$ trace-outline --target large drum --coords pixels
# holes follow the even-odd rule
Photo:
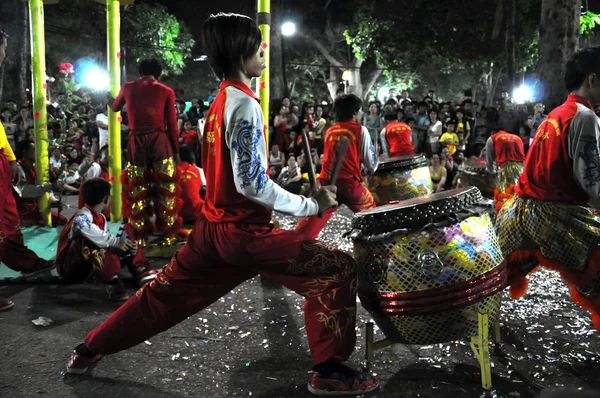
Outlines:
[[[360,300],[389,340],[407,344],[433,344],[462,339],[478,334],[478,313],[488,314],[490,323],[498,320],[500,309],[500,291],[506,286],[507,276],[499,244],[490,215],[494,210],[493,201],[484,199],[477,188],[470,187],[447,191],[363,211],[354,216],[350,235],[354,242],[354,255],[359,265],[358,286]]]
[[[487,167],[483,164],[474,164],[470,165],[465,165],[464,170],[459,174],[458,187],[469,187],[467,186],[477,187],[481,192],[484,197],[494,199],[494,192],[498,185],[498,182],[496,177],[488,172]]]
[[[399,201],[427,195],[431,193],[431,189],[432,183],[426,158],[421,155],[414,155],[410,156],[403,156],[386,159],[380,161],[377,171],[372,175],[367,178],[367,187],[373,196],[375,202],[378,206],[387,204],[391,201]]]

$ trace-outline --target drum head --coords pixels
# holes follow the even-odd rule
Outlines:
[[[360,212],[355,215],[352,222],[352,231],[349,235],[356,240],[367,239],[371,236],[384,234],[403,229],[409,230],[422,227],[428,224],[441,222],[452,218],[456,218],[458,213],[467,214],[471,212],[480,214],[489,211],[493,208],[493,203],[484,199],[477,187],[465,187],[410,199],[398,203],[385,205]]]
[[[380,159],[378,168],[376,172],[382,172],[397,171],[410,170],[421,167],[425,167],[428,165],[427,160],[424,155],[409,155],[405,156]]]

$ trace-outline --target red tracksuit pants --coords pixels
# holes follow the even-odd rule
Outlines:
[[[17,271],[29,272],[46,266],[48,262],[38,257],[34,252],[27,248],[24,244],[23,236],[20,229],[20,221],[15,200],[12,193],[12,169],[9,162],[0,150],[0,260],[11,269]]]
[[[348,207],[355,213],[375,207],[376,205],[370,191],[358,181],[351,179],[341,179],[336,182],[337,190],[337,198],[339,205],[344,204]],[[303,217],[298,223],[295,229],[297,233],[310,237],[312,239],[316,239],[319,234],[336,210],[335,208],[331,208],[324,213],[322,217],[315,216],[309,217]],[[320,179],[318,184],[325,185],[326,181]]]
[[[212,304],[241,283],[259,274],[264,275],[275,280],[305,297],[305,320],[308,340],[315,364],[332,359],[340,361],[348,359],[354,348],[356,339],[355,329],[356,313],[357,265],[351,256],[317,241],[309,239],[294,232],[275,229],[270,225],[259,225],[240,223],[213,223],[200,216],[186,244],[159,273],[155,280],[146,285],[96,329],[88,334],[85,343],[92,352],[99,354],[112,354],[136,345],[173,326]]]
[[[135,269],[142,267],[150,267],[141,247],[134,256],[127,257],[123,259],[116,253],[108,249],[102,249],[80,237],[72,240],[64,256],[57,258],[57,271],[63,280],[70,283],[80,283],[89,278],[93,278],[99,281],[107,281],[117,274],[123,266],[127,266],[133,275]]]

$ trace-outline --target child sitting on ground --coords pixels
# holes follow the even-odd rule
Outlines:
[[[57,270],[62,279],[70,283],[79,283],[92,278],[96,280],[106,282],[108,295],[111,300],[127,300],[129,295],[117,275],[123,265],[126,265],[140,287],[156,277],[157,272],[151,268],[142,250],[138,248],[137,243],[124,237],[113,236],[109,231],[106,219],[102,213],[109,207],[111,186],[109,182],[100,178],[93,178],[85,181],[81,189],[85,204],[68,222],[59,236],[57,258],[56,257]]]

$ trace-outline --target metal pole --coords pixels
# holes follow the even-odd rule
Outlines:
[[[263,40],[262,46],[265,51],[265,60],[266,68],[259,80],[259,97],[264,116],[265,129],[268,133],[269,125],[269,105],[270,59],[270,46],[271,0],[258,0],[257,9],[257,20],[258,26],[262,34]],[[269,146],[267,132],[266,136],[267,146],[267,151]]]
[[[32,95],[34,111],[34,119],[36,167],[36,184],[47,184],[49,179],[48,137],[47,124],[46,99],[45,62],[45,46],[44,25],[43,0],[28,0],[31,37],[31,52],[32,56],[31,65],[33,79],[32,90]],[[51,225],[52,221],[50,207],[50,197],[49,193],[45,193],[38,200],[38,205],[42,219],[46,225]]]
[[[108,142],[109,150],[109,170],[112,181],[111,196],[111,221],[116,222],[122,220],[122,186],[120,177],[122,170],[121,147],[121,133],[120,112],[114,112],[109,108],[109,138]],[[120,60],[121,56],[120,49],[120,0],[107,0],[107,36],[108,68],[110,80],[110,91],[113,97],[117,97],[120,87]]]

